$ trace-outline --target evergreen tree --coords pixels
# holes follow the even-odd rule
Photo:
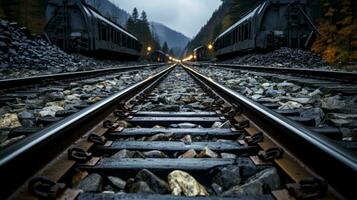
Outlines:
[[[138,19],[139,16],[137,8],[134,8],[132,14],[132,18],[135,23],[139,20]]]
[[[149,47],[150,46],[152,50],[160,50],[161,48],[160,44],[159,39],[155,37],[155,35],[151,32],[150,25],[147,18],[145,11],[142,11],[140,18],[138,17],[138,13],[137,9],[134,9],[132,14],[130,18],[128,19],[127,24],[127,29],[135,35],[143,45],[142,51],[142,55],[145,56],[147,53],[147,47]]]
[[[157,50],[161,49],[160,41],[159,38],[154,35],[152,35],[152,41],[153,39],[152,46],[155,50]]]
[[[248,11],[258,5],[259,2],[261,2],[261,0],[252,0],[248,1],[242,0],[232,0],[232,2],[230,4],[229,16],[231,17],[231,20],[233,23],[237,21],[241,18],[241,16],[248,12]]]
[[[169,55],[175,57],[176,57],[176,56],[173,49],[171,48],[169,51]]]
[[[162,50],[164,53],[169,53],[169,48],[167,42],[165,41],[163,45]]]
[[[147,15],[145,11],[142,11],[141,15],[140,20],[144,22],[148,22],[147,19]]]
[[[133,18],[130,16],[128,19],[128,20],[126,24],[126,28],[130,31],[134,33],[135,31],[134,32],[135,28],[135,24]]]

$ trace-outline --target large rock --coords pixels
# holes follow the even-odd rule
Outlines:
[[[179,170],[175,170],[168,175],[168,179],[169,185],[171,192],[172,195],[174,195],[178,196],[184,194],[182,195],[189,196],[209,196],[209,195],[205,188],[191,176],[187,173]]]
[[[56,105],[52,105],[54,106],[48,106],[43,108],[39,113],[41,117],[49,116],[54,117],[55,117],[57,111],[61,111],[65,109],[64,108]]]
[[[228,190],[222,193],[222,196],[227,196],[246,195],[261,195],[265,193],[267,193],[273,190],[279,189],[281,185],[281,181],[276,169],[277,168],[269,168],[264,170],[249,178],[246,183],[240,186],[240,185],[235,186]]]
[[[328,97],[321,99],[321,105],[323,109],[330,110],[340,110],[345,109],[346,105],[346,103],[342,98],[341,96],[337,95],[336,96]]]
[[[315,120],[316,127],[317,125],[318,127],[323,120],[325,116],[325,115],[322,109],[320,108],[312,108],[312,109],[301,112],[300,116],[303,118],[314,118]]]
[[[241,181],[240,172],[240,167],[237,165],[232,165],[224,167],[218,169],[218,173],[213,177],[212,182],[217,184],[221,186],[225,190],[226,190],[232,187],[240,184],[242,180]]]
[[[21,124],[18,118],[17,114],[13,113],[5,113],[7,114],[3,114],[0,118],[0,128],[13,128],[20,127],[21,125]]]
[[[23,111],[19,113],[18,112],[18,116],[19,120],[21,123],[23,127],[31,127],[35,126],[36,122],[36,119],[33,113],[27,111]]]

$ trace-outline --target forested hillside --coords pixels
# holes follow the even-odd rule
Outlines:
[[[159,38],[161,46],[164,46],[165,41],[166,42],[168,47],[176,57],[180,57],[182,55],[185,48],[190,39],[184,35],[183,34],[171,29],[168,27],[160,23],[154,22],[150,22],[152,32]],[[164,47],[162,50],[166,51]]]
[[[102,14],[113,21],[114,21],[123,26],[125,26],[127,21],[130,16],[131,15],[124,10],[118,7],[110,1],[108,0],[85,0],[88,4],[93,6],[95,8]]]
[[[187,48],[188,52],[192,51],[195,48],[202,45],[207,45],[213,43],[215,38],[226,29],[237,21],[240,17],[253,8],[263,0],[252,0],[248,1],[242,0],[222,0],[222,5],[214,12],[212,16],[206,24],[201,29],[194,39],[188,44]]]
[[[158,38],[152,33],[150,29],[150,25],[147,18],[146,12],[144,11],[141,12],[140,17],[138,11],[135,7],[132,14],[129,18],[127,22],[126,27],[129,31],[135,34],[141,42],[143,46],[142,51],[142,55],[145,56],[147,52],[147,48],[150,47],[152,51],[153,50],[161,50],[161,46]]]
[[[226,17],[230,9],[229,8],[230,5],[232,0],[224,0],[222,4],[212,15],[212,16],[206,24],[202,27],[198,33],[188,44],[186,49],[188,53],[198,46],[205,45],[212,43],[214,38],[221,32],[231,24],[230,19],[229,17]]]
[[[343,63],[351,61],[357,61],[357,2],[354,0],[320,0],[323,7],[323,16],[318,21],[318,25],[321,35],[315,43],[312,48],[313,51],[319,53],[327,62],[332,63]]]

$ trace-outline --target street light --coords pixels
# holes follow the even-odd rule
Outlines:
[[[148,53],[149,52],[152,50],[151,46],[148,46],[147,49]]]
[[[208,47],[209,50],[212,50],[213,49],[213,45],[211,44],[209,44]]]

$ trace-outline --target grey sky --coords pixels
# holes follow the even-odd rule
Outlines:
[[[203,25],[207,22],[214,11],[218,8],[221,3],[221,0],[109,0],[115,3],[121,8],[131,13],[134,7],[138,7],[139,12],[144,9],[147,13],[149,21],[155,21],[163,24],[190,37],[194,37]]]

